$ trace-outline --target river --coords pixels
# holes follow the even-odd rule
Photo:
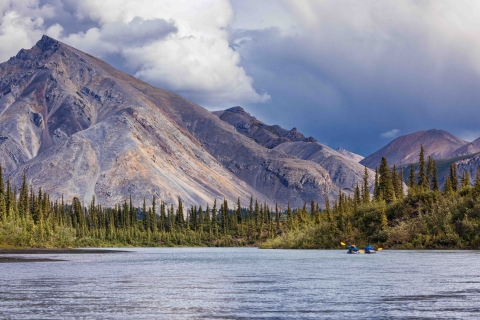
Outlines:
[[[136,319],[318,319],[326,318],[379,319],[413,318],[458,319],[476,318],[480,317],[480,251],[381,251],[374,255],[348,255],[345,251],[331,250],[261,250],[254,248],[139,248],[113,254],[52,254],[27,256],[67,260],[65,261],[2,263],[0,267],[0,319],[54,319],[61,318]]]

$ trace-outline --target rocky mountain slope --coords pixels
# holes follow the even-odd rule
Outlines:
[[[336,152],[342,155],[347,158],[356,162],[359,162],[365,158],[362,156],[349,151],[343,148],[338,148],[337,147]]]
[[[386,156],[389,165],[397,164],[406,164],[418,162],[418,158],[420,151],[420,145],[423,145],[426,157],[431,156],[435,159],[439,159],[450,158],[456,156],[456,150],[463,147],[469,143],[460,139],[445,131],[433,129],[426,131],[421,131],[399,137],[394,140],[381,149],[359,162],[367,167],[374,168],[379,165],[382,156]]]
[[[334,185],[348,193],[352,193],[357,182],[361,185],[364,174],[364,166],[360,165],[357,161],[351,159],[359,156],[342,149],[347,155],[345,156],[330,148],[324,145],[319,143],[312,137],[307,138],[295,128],[289,131],[277,125],[268,125],[258,120],[245,111],[243,108],[237,106],[223,111],[218,111],[212,112],[224,121],[232,125],[237,131],[250,138],[260,145],[282,152],[300,159],[307,160],[320,165],[329,173]],[[374,175],[373,171],[369,170],[370,182],[374,183]]]
[[[270,126],[258,120],[245,111],[242,107],[236,106],[237,107],[230,108],[223,111],[214,111],[213,114],[217,115],[222,120],[230,124],[235,127],[237,131],[250,138],[259,144],[267,148],[271,149],[282,143],[287,142],[305,141],[306,142],[316,142],[316,140],[312,137],[307,138],[295,128],[287,130],[277,125]]]
[[[480,138],[478,138],[472,142],[466,144],[459,148],[454,151],[453,155],[455,156],[459,156],[472,154],[480,152]]]
[[[460,160],[456,162],[457,166],[457,172],[461,175],[463,172],[468,171],[471,179],[471,184],[473,185],[475,181],[477,173],[477,169],[480,168],[480,153],[477,153],[471,157],[464,159]]]
[[[317,142],[312,143],[306,142],[289,142],[278,145],[274,150],[281,151],[299,158],[317,163],[327,170],[334,184],[347,193],[352,193],[357,183],[361,186],[364,176],[364,166],[341,155],[334,150]],[[375,175],[371,169],[368,169],[370,183],[373,184]]]
[[[334,192],[334,186],[327,171],[319,165],[290,156],[282,152],[265,148],[246,137],[205,109],[173,93],[153,87],[114,68],[100,60],[48,37],[44,36],[31,50],[22,50],[8,61],[0,65],[0,160],[11,180],[19,186],[24,172],[35,187],[41,187],[52,195],[59,197],[63,194],[68,200],[75,196],[89,202],[94,194],[103,205],[112,205],[120,202],[131,194],[136,205],[140,204],[145,196],[155,195],[166,202],[174,202],[179,196],[189,204],[203,204],[217,197],[234,201],[239,195],[245,203],[251,195],[262,201],[299,204],[306,200],[323,201],[325,195]]]

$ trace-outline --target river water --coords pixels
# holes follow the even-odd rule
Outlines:
[[[383,251],[373,255],[349,255],[344,251],[328,250],[261,250],[254,248],[147,248],[112,254],[54,254],[40,256],[66,260],[53,262],[7,263],[0,264],[0,319],[54,319],[61,318],[132,319],[329,319],[379,319],[418,318],[453,319],[480,318],[480,251]],[[41,257],[28,254],[28,258]]]

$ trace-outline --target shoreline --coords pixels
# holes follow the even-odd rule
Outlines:
[[[23,254],[27,255],[34,254],[102,254],[121,253],[130,252],[125,250],[105,249],[86,249],[64,248],[0,248],[0,255],[6,255],[6,254],[10,255]]]

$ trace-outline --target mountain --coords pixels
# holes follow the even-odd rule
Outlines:
[[[340,147],[336,149],[336,152],[342,155],[347,158],[356,162],[359,162],[365,158],[362,156],[349,151],[343,148]]]
[[[335,186],[342,189],[348,193],[352,193],[357,182],[361,185],[363,180],[364,172],[364,167],[357,162],[350,157],[358,156],[343,149],[347,156],[342,155],[336,151],[324,145],[319,143],[312,137],[307,138],[295,128],[291,130],[287,130],[277,125],[267,125],[249,114],[242,108],[237,106],[223,111],[218,111],[212,112],[217,116],[234,127],[237,131],[250,138],[260,145],[292,156],[318,164],[326,170]],[[373,171],[369,170],[370,183],[374,183],[374,175]]]
[[[467,155],[476,153],[480,152],[480,138],[478,138],[472,142],[468,143],[467,144],[462,146],[456,150],[454,151],[454,155],[457,156]]]
[[[51,38],[45,36],[30,50],[22,50],[8,61],[0,65],[0,161],[13,184],[20,186],[24,172],[29,182],[56,197],[64,196],[68,200],[75,196],[86,202],[94,196],[104,205],[113,205],[121,202],[131,194],[136,205],[142,203],[144,198],[153,195],[166,202],[175,202],[179,196],[188,204],[204,204],[218,198],[235,201],[239,196],[245,205],[251,195],[261,201],[285,203],[291,201],[292,205],[300,205],[305,200],[323,201],[325,195],[333,191],[334,187],[328,173],[319,165],[293,157],[281,152],[265,148],[246,137],[205,109],[173,93],[152,86],[118,70],[98,59]]]
[[[456,155],[455,151],[460,148],[468,144],[466,141],[460,139],[445,131],[441,130],[432,129],[425,131],[421,131],[406,135],[397,138],[379,150],[365,158],[360,163],[370,168],[374,168],[379,166],[382,156],[386,157],[389,165],[398,164],[417,163],[420,151],[420,145],[423,145],[425,152],[425,157],[431,156],[435,159],[441,159],[454,157]]]
[[[333,182],[336,186],[349,193],[352,193],[357,183],[361,186],[363,181],[365,167],[357,162],[345,157],[334,150],[317,142],[288,142],[279,145],[273,149],[278,150],[302,159],[317,163],[327,170]],[[368,168],[370,184],[373,184],[375,175],[371,169]]]
[[[242,108],[238,106],[221,111],[212,112],[222,120],[234,126],[237,131],[250,138],[259,144],[267,148],[271,149],[284,142],[292,142],[301,141],[312,142],[317,141],[312,137],[306,138],[302,133],[298,132],[297,128],[294,128],[289,131],[277,125],[269,126],[253,117]]]
[[[477,173],[477,169],[480,168],[480,152],[475,154],[470,157],[456,161],[458,174],[461,175],[463,172],[468,171],[471,179],[471,184],[474,184],[476,177]]]

